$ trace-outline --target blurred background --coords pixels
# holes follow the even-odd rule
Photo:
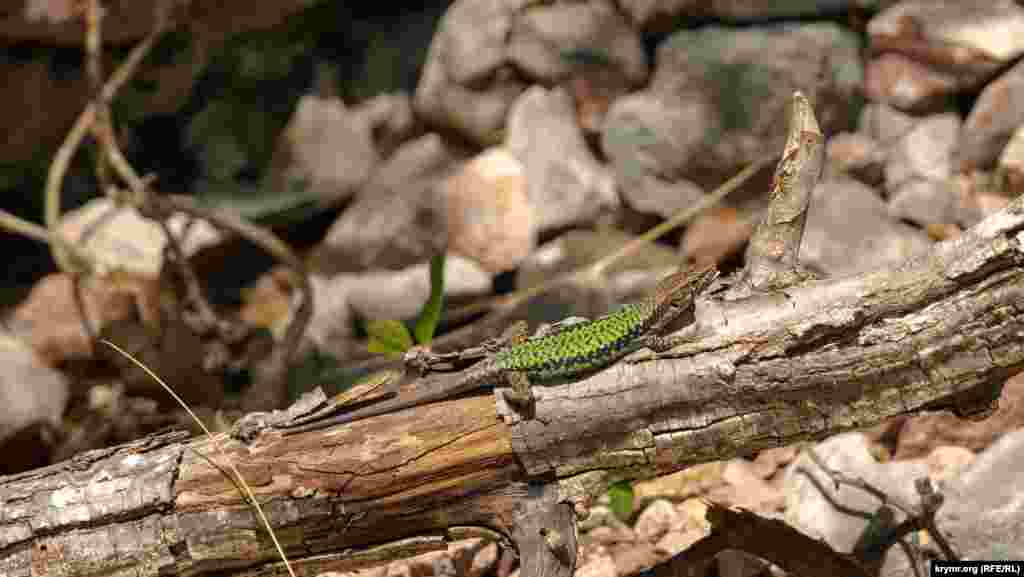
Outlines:
[[[801,252],[803,266],[829,277],[893,267],[1005,207],[1024,187],[1024,6],[1011,0],[580,1],[480,0],[422,3],[263,0],[246,2],[28,0],[0,8],[0,188],[0,209],[50,230],[35,238],[6,221],[0,288],[4,371],[0,371],[0,474],[26,470],[171,427],[193,426],[161,388],[98,340],[106,337],[139,357],[221,430],[245,411],[277,408],[317,384],[334,394],[389,362],[372,344],[379,319],[412,328],[442,290],[445,310],[431,330],[450,348],[475,344],[513,317],[539,322],[601,314],[650,288],[659,274],[684,262],[714,262],[727,271],[742,267],[746,242],[765,209],[774,163],[785,142],[787,109],[795,90],[806,95],[827,138],[825,168],[812,200]],[[694,495],[779,515],[787,509],[785,471],[797,453],[792,446],[636,486],[636,510],[595,519],[594,547],[623,573],[682,548],[695,525]],[[864,467],[883,468],[895,462],[915,462],[936,478],[953,478],[990,445],[1022,421],[1019,377],[1008,382],[996,415],[979,423],[942,415],[900,418],[834,442],[829,451],[864,456]],[[477,331],[467,329],[493,309],[494,297],[532,287],[608,255],[651,227],[693,207],[727,179],[755,161],[765,165],[737,190],[627,260],[614,262],[602,287],[557,287]],[[118,150],[152,196],[189,198],[158,216],[131,202],[131,181],[108,157]],[[90,263],[86,270],[55,260],[46,235],[59,234]],[[88,109],[101,112],[78,142],[69,137]],[[128,75],[107,100],[98,96],[121,66]],[[138,65],[127,66],[129,55],[153,35]],[[413,343],[403,332],[397,352]]]

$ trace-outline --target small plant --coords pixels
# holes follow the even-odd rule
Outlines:
[[[607,492],[610,502],[610,507],[613,513],[623,522],[628,522],[632,516],[634,503],[634,492],[631,482],[627,480],[623,480],[615,483],[610,486]]]
[[[445,255],[441,253],[432,257],[430,264],[431,295],[415,319],[412,333],[403,322],[396,320],[377,320],[368,322],[366,327],[369,335],[368,351],[375,353],[380,353],[393,356],[400,356],[415,345],[430,345],[440,320],[443,304],[444,270]]]

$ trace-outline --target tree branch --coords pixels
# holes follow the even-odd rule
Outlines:
[[[320,570],[353,568],[358,553],[388,541],[446,534],[455,526],[489,528],[511,536],[514,506],[527,494],[527,482],[538,475],[557,480],[566,498],[585,498],[609,480],[675,471],[694,463],[729,458],[768,447],[866,426],[893,415],[951,408],[965,412],[986,408],[1008,377],[1024,368],[1024,197],[956,240],[940,244],[929,254],[894,271],[810,283],[775,294],[757,295],[724,302],[714,294],[698,303],[699,339],[672,352],[672,359],[639,355],[582,381],[537,390],[537,421],[501,417],[490,394],[438,403],[318,432],[285,437],[266,432],[251,446],[228,440],[212,460],[233,460],[261,499],[287,551],[300,563]],[[92,574],[83,567],[103,567],[102,575],[130,565],[142,576],[173,565],[181,574],[231,567],[240,575],[276,562],[273,548],[230,480],[193,451],[210,451],[208,441],[165,438],[78,457],[69,463],[0,480],[0,573],[23,575],[41,562],[50,575]]]

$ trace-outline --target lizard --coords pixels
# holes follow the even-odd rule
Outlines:
[[[513,388],[503,391],[506,400],[515,407],[529,407],[533,402],[530,382],[574,377],[593,372],[609,365],[634,351],[645,347],[661,353],[687,339],[665,335],[676,320],[688,316],[686,324],[693,323],[694,301],[720,274],[713,264],[702,268],[681,270],[663,279],[646,298],[625,305],[617,311],[599,318],[561,326],[546,334],[527,339],[524,335],[470,368],[466,375],[445,388],[426,392],[408,399],[397,399],[309,423],[281,427],[284,436],[321,429],[445,400],[487,385],[504,381]]]

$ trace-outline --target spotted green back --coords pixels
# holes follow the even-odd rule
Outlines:
[[[496,353],[495,360],[505,370],[524,371],[534,378],[556,378],[588,372],[609,364],[624,354],[630,352],[633,344],[646,329],[651,305],[644,301],[626,305],[614,314],[568,326],[556,333],[524,342]]]

